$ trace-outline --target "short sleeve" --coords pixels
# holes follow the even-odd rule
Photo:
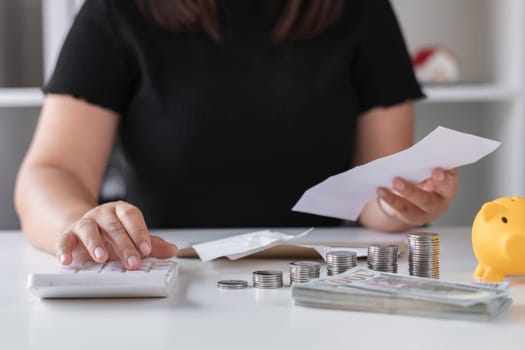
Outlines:
[[[115,15],[110,7],[111,1],[101,0],[87,0],[77,15],[63,45],[52,76],[43,89],[45,93],[66,94],[112,110],[120,114],[124,112],[128,104],[133,87],[133,76],[130,61],[129,54],[126,50],[115,19]]]
[[[411,60],[398,22],[389,0],[365,0],[366,8],[361,39],[358,49],[356,62],[353,66],[353,70],[359,104],[358,109],[360,114],[374,107],[386,107],[400,103],[410,99],[417,99],[425,97],[415,76]]]

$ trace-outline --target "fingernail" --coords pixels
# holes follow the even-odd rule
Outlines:
[[[151,252],[151,247],[150,245],[147,241],[143,241],[139,244],[139,248],[142,254],[145,255],[149,255]]]
[[[94,255],[96,259],[100,261],[105,259],[105,252],[103,248],[101,247],[96,247],[94,250]]]
[[[434,190],[434,188],[433,183],[429,181],[429,182],[424,183],[423,188],[425,191],[429,191],[429,192]]]
[[[130,258],[129,256],[127,260],[128,264],[128,267],[134,267],[138,265],[139,263],[139,261],[136,256],[130,256]]]
[[[387,191],[384,189],[383,188],[379,188],[378,190],[377,188],[377,195],[381,198],[383,198],[387,196]]]
[[[68,256],[64,253],[61,253],[59,256],[59,260],[61,264],[65,264],[67,257]]]
[[[394,188],[399,191],[403,191],[405,188],[406,187],[403,181],[398,179],[396,179],[393,184]]]
[[[439,181],[443,181],[445,176],[444,172],[443,171],[439,171],[437,175],[438,182]]]

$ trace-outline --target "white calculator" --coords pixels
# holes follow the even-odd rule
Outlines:
[[[178,273],[178,263],[171,260],[144,260],[139,270],[126,270],[121,262],[110,262],[102,264],[94,263],[87,263],[77,266],[65,267],[54,273],[36,273],[28,275],[28,287],[32,293],[41,298],[108,298],[131,297],[167,297],[174,288]]]

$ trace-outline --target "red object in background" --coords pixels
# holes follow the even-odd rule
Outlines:
[[[437,48],[426,48],[417,52],[415,56],[413,57],[412,62],[415,67],[419,67],[426,63],[431,56],[431,55],[437,51]]]
[[[451,51],[444,47],[440,46],[431,46],[420,49],[416,52],[412,59],[413,64],[417,78],[422,83],[444,83],[457,82],[459,78],[459,62],[455,55]]]

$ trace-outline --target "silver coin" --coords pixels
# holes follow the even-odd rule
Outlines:
[[[439,256],[440,252],[439,239],[439,234],[432,232],[416,232],[408,235],[408,246],[409,250],[408,254],[409,272],[410,275],[421,277],[426,277],[438,279],[439,277]]]
[[[320,269],[321,265],[319,262],[309,261],[294,261],[289,264],[290,282],[291,284],[295,282],[302,283],[309,281],[311,279],[318,278],[320,275]]]
[[[221,289],[242,289],[247,288],[248,284],[248,282],[244,280],[221,280],[217,282],[217,287]]]
[[[256,288],[269,289],[280,288],[283,286],[283,282],[282,278],[283,274],[282,271],[274,270],[259,270],[252,273],[253,282],[253,286]]]
[[[377,244],[372,244],[368,246],[367,263],[369,269],[377,271],[397,273],[399,250],[399,246],[395,245]]]
[[[357,254],[353,251],[331,251],[326,253],[327,271],[328,276],[338,275],[357,265]]]

